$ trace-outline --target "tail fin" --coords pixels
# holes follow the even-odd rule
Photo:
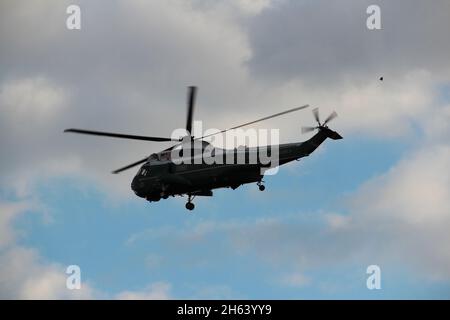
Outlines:
[[[323,127],[319,129],[325,133],[326,133],[327,137],[331,139],[336,140],[343,139],[343,137],[338,133],[337,132],[330,129],[326,127]]]

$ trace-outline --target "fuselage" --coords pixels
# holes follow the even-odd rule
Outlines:
[[[309,155],[328,137],[335,139],[341,138],[337,133],[325,127],[307,141],[301,142],[250,148],[225,149],[213,148],[208,153],[209,157],[205,156],[205,147],[212,146],[206,143],[199,151],[192,148],[188,163],[173,160],[171,151],[164,151],[150,156],[148,160],[138,171],[132,182],[131,187],[137,196],[145,198],[150,201],[157,201],[161,198],[184,194],[210,196],[213,189],[229,187],[234,189],[243,184],[261,181],[265,170],[290,162]]]

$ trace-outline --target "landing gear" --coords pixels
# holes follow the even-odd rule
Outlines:
[[[196,207],[195,206],[192,202],[187,202],[185,206],[186,208],[187,209],[191,211],[192,210]]]
[[[260,191],[264,191],[265,190],[265,186],[261,183],[263,183],[263,181],[259,181],[257,184]]]
[[[169,197],[169,193],[167,192],[166,192],[168,188],[167,186],[163,184],[161,188],[161,192],[162,191],[160,195],[162,199],[167,199]]]
[[[194,203],[192,203],[193,197],[190,195],[188,195],[188,201],[185,206],[187,210],[188,210],[192,211],[195,207]]]

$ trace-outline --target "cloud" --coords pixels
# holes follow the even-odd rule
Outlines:
[[[299,219],[289,221],[285,218],[247,225],[243,225],[230,231],[230,235],[236,248],[246,253],[257,253],[263,260],[273,263],[295,265],[298,270],[312,270],[330,265],[351,264],[363,264],[374,261],[381,266],[400,266],[408,270],[413,270],[416,277],[427,280],[437,280],[450,281],[450,237],[447,229],[450,224],[450,205],[448,201],[450,197],[450,145],[432,144],[423,146],[404,155],[402,159],[387,172],[366,182],[354,193],[346,197],[346,210],[340,213],[322,214],[322,223],[318,224]]]
[[[280,284],[290,287],[303,287],[309,284],[310,284],[310,279],[303,274],[298,272],[295,273],[287,274],[280,278]]]
[[[12,223],[15,218],[31,206],[25,202],[21,203],[0,203],[0,249],[6,247],[15,241],[16,235],[12,227]]]
[[[15,246],[0,253],[0,298],[5,299],[100,299],[145,299],[150,300],[171,299],[170,290],[170,283],[160,282],[153,283],[143,290],[120,292],[113,296],[93,286],[87,281],[83,280],[83,269],[81,275],[81,289],[77,290],[69,290],[66,286],[67,274],[65,273],[66,267],[58,263],[52,263],[44,260],[36,250],[20,246]]]
[[[31,210],[36,210],[37,206],[29,201],[23,201],[19,202],[0,202],[0,298],[5,299],[89,299],[95,296],[95,290],[90,286],[88,282],[82,283],[82,288],[79,290],[68,290],[66,287],[66,279],[65,268],[61,264],[48,262],[43,259],[35,249],[25,247],[18,244],[20,231],[15,228],[14,223],[15,219]]]
[[[195,286],[194,291],[191,298],[197,300],[222,300],[243,299],[247,298],[238,293],[234,291],[230,286],[226,285],[204,285],[202,286]]]
[[[199,265],[209,265],[207,250],[211,247],[221,251],[223,260],[229,256],[256,259],[284,274],[278,280],[282,285],[301,286],[317,283],[304,275],[312,272],[346,266],[359,266],[363,271],[368,265],[376,263],[386,270],[398,269],[409,270],[420,281],[450,281],[450,237],[447,229],[450,224],[450,175],[448,169],[450,165],[450,147],[446,144],[434,144],[430,142],[406,153],[401,160],[383,174],[367,181],[356,191],[346,196],[344,208],[339,212],[304,212],[288,214],[280,212],[268,217],[231,219],[218,221],[206,220],[194,225],[187,224],[183,227],[170,227],[146,230],[130,237],[130,245],[139,242],[163,243],[167,257],[177,257],[167,263],[189,263],[194,258]],[[190,250],[188,255],[180,254],[180,249],[193,247],[199,251]],[[286,274],[286,265],[292,271]]]
[[[0,143],[6,152],[2,158],[2,165],[0,183],[0,187],[4,187],[8,190],[14,190],[16,194],[22,197],[30,194],[33,182],[39,177],[60,175],[67,173],[72,173],[79,168],[79,160],[69,155],[65,155],[56,147],[60,141],[55,135],[59,130],[58,123],[67,111],[70,99],[66,89],[41,76],[16,79],[2,83],[0,87],[0,111],[3,115],[0,119],[0,129],[2,133],[0,137]]]
[[[67,278],[66,267],[62,263],[47,261],[36,249],[20,245],[19,237],[21,230],[14,225],[14,220],[23,214],[29,214],[29,210],[36,211],[36,206],[26,201],[19,202],[0,202],[0,299],[106,299],[110,298],[119,299],[170,299],[170,284],[166,282],[156,282],[151,284],[143,290],[131,291],[123,291],[113,295],[107,293],[93,285],[83,277],[83,269],[81,269],[81,290],[69,290],[66,285]]]
[[[36,124],[36,122],[44,122],[50,117],[54,117],[57,113],[62,112],[66,104],[66,96],[62,89],[51,84],[44,78],[39,77],[35,78],[27,78],[14,81],[5,84],[0,91],[0,100],[1,112],[6,113],[11,116],[15,126],[20,126],[28,129],[30,124]]]
[[[11,180],[19,195],[29,193],[35,180],[64,175],[89,180],[119,199],[133,198],[129,185],[133,170],[113,176],[110,171],[164,148],[169,145],[62,134],[63,128],[74,127],[152,135],[169,136],[172,130],[183,126],[185,114],[185,86],[193,84],[201,86],[195,118],[205,120],[205,127],[224,128],[259,117],[304,103],[321,107],[323,116],[335,108],[341,116],[332,125],[345,136],[365,134],[385,138],[409,137],[416,126],[434,107],[435,86],[445,80],[447,61],[441,51],[426,45],[427,38],[437,42],[447,30],[446,2],[435,2],[439,14],[430,25],[410,25],[410,15],[430,14],[419,1],[409,5],[409,13],[405,14],[398,3],[382,2],[384,29],[382,33],[369,33],[365,28],[365,4],[352,2],[347,5],[316,2],[312,4],[288,1],[183,1],[149,2],[135,0],[104,5],[82,0],[82,28],[78,33],[65,28],[66,8],[70,1],[62,1],[55,4],[50,1],[9,1],[2,3],[1,36],[5,49],[0,54],[2,69],[0,80],[1,96],[0,145],[10,151],[3,156],[0,174],[7,189]],[[262,124],[272,127],[283,126],[282,141],[299,140],[299,125],[311,125],[313,120],[308,112]],[[378,82],[378,71],[374,73],[373,68],[381,66],[389,72],[384,83]],[[393,51],[388,54],[382,51],[389,45]],[[397,18],[394,31],[394,12]]]
[[[0,281],[1,285],[0,292],[1,299],[91,299],[95,297],[95,290],[87,283],[82,283],[81,290],[69,290],[66,286],[66,279],[65,268],[59,264],[44,262],[37,252],[33,249],[16,246],[0,253]]]
[[[225,97],[239,84],[227,87],[237,79],[246,78],[240,62],[249,56],[245,38],[227,17],[226,10],[197,10],[188,3],[182,1],[160,2],[146,2],[142,1],[118,2],[107,6],[82,1],[82,30],[76,34],[65,29],[66,8],[69,2],[60,2],[56,5],[48,1],[32,2],[21,1],[2,3],[3,12],[8,16],[3,19],[1,36],[5,49],[0,54],[3,68],[0,78],[1,97],[0,144],[11,151],[4,154],[0,175],[5,181],[17,181],[16,177],[21,175],[19,193],[23,193],[24,185],[29,185],[39,178],[43,168],[53,168],[56,163],[60,169],[67,163],[67,172],[44,172],[46,177],[63,174],[81,176],[95,181],[115,194],[130,196],[129,182],[133,171],[117,176],[110,175],[111,170],[169,146],[139,142],[76,136],[61,133],[65,127],[80,127],[154,135],[169,136],[172,130],[183,125],[185,120],[185,86],[193,84],[209,87],[210,97],[224,88],[229,88],[220,96]],[[209,97],[205,95],[198,102],[205,105]],[[216,74],[216,81],[210,82],[211,73]],[[6,30],[15,30],[14,35]],[[117,28],[113,33],[110,26]]]
[[[2,1],[0,5],[0,69],[0,145],[3,149],[0,172],[0,190],[13,193],[23,202],[0,205],[0,244],[8,248],[3,251],[0,277],[13,297],[70,297],[64,288],[61,264],[46,262],[35,250],[17,245],[18,230],[11,227],[12,221],[30,207],[36,208],[36,202],[31,201],[36,182],[64,176],[87,181],[115,199],[133,198],[129,185],[133,170],[118,176],[110,175],[109,171],[169,146],[62,134],[63,128],[76,127],[141,134],[170,136],[172,129],[183,126],[185,117],[185,86],[193,84],[201,86],[195,118],[204,120],[207,126],[224,128],[305,103],[321,107],[322,118],[335,108],[341,116],[331,125],[349,139],[366,135],[384,139],[403,139],[414,142],[414,147],[390,171],[366,184],[349,198],[347,212],[325,212],[322,223],[311,223],[306,219],[285,218],[203,223],[178,234],[178,241],[169,237],[168,246],[204,243],[216,232],[223,234],[230,252],[253,255],[280,266],[288,262],[301,272],[326,265],[377,259],[409,264],[432,277],[449,279],[449,239],[445,231],[448,221],[448,132],[449,106],[441,106],[439,89],[449,81],[449,2],[444,0],[431,3],[381,1],[383,31],[370,33],[365,27],[367,2],[235,1],[172,1],[150,2],[134,0],[114,2],[108,5],[82,0],[82,30],[74,32],[65,29],[66,8],[70,1]],[[309,112],[271,122],[268,126],[283,127],[282,140],[299,140],[299,125],[311,125],[313,120]],[[152,284],[142,290],[119,293],[117,297],[170,297],[170,283]],[[96,290],[89,286],[83,297],[97,297]],[[290,278],[291,283],[302,282],[295,271]],[[165,230],[159,230],[154,236],[165,237]],[[384,83],[377,80],[380,74],[385,77]],[[148,264],[159,264],[149,258]],[[139,236],[130,241],[143,241]]]
[[[447,124],[450,123],[450,105],[445,105],[440,107],[439,112],[432,113],[424,122],[423,127],[424,133],[427,140],[431,142],[439,143],[444,144],[448,143],[450,136],[450,126]]]
[[[141,291],[125,291],[118,294],[115,298],[122,300],[165,300],[170,299],[170,291],[171,285],[165,282],[159,282],[153,284]]]
[[[318,86],[310,87],[298,79],[280,88],[275,96],[282,96],[286,99],[294,101],[293,91],[301,92],[301,96],[313,106],[320,108],[320,113],[323,120],[334,109],[338,112],[339,118],[330,125],[351,139],[358,135],[362,135],[387,140],[395,140],[414,137],[416,128],[424,125],[425,120],[438,109],[439,103],[436,99],[438,93],[435,80],[430,73],[424,70],[411,70],[387,83],[382,83],[376,80],[357,83],[343,83],[332,86]],[[313,120],[308,111],[302,114],[302,122],[311,125]],[[292,129],[296,127],[299,119],[294,119],[291,124]],[[291,134],[295,134],[294,129]]]
[[[450,65],[445,53],[450,49],[446,33],[450,26],[450,4],[444,0],[435,1],[432,9],[420,0],[408,1],[376,1],[381,9],[382,31],[369,31],[366,27],[366,8],[374,3],[368,0],[364,1],[345,0],[340,2],[316,1],[312,2],[298,1],[278,1],[249,22],[248,37],[252,51],[252,58],[248,63],[252,73],[261,78],[277,79],[282,81],[288,78],[301,78],[310,83],[335,86],[334,82],[348,81],[359,82],[377,78],[382,74],[388,80],[402,74],[407,73],[414,69],[424,69],[448,80]]]
[[[230,2],[244,12],[250,14],[255,14],[260,13],[263,9],[268,8],[271,4],[272,0],[233,0],[235,1],[230,1]]]
[[[378,251],[389,255],[394,259],[403,258],[404,263],[413,265],[420,268],[427,278],[450,279],[450,237],[447,231],[447,227],[450,223],[450,206],[448,200],[450,196],[450,175],[447,169],[450,165],[450,145],[437,145],[422,147],[406,157],[385,174],[366,183],[352,199],[352,222],[348,228],[344,226],[343,230],[352,230],[358,229],[367,233],[366,239],[371,242]]]

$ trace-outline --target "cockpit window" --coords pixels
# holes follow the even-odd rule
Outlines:
[[[161,160],[170,160],[171,156],[171,152],[169,151],[161,153]]]

